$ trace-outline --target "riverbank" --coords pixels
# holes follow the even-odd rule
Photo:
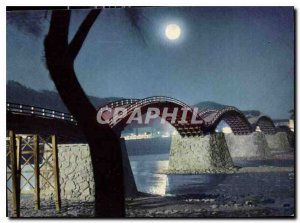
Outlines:
[[[159,196],[142,194],[135,198],[126,199],[126,217],[133,218],[149,218],[153,217],[164,218],[176,218],[174,217],[185,218],[214,217],[277,217],[293,217],[294,213],[294,204],[291,202],[286,202],[278,205],[275,199],[263,196],[254,196],[250,195],[240,198],[234,196],[210,195],[202,194],[195,196],[196,195],[168,196]],[[55,211],[55,207],[53,201],[43,201],[40,210],[34,210],[33,205],[33,200],[29,198],[22,201],[21,210],[21,217],[47,217],[54,218],[67,217],[94,218],[94,206],[93,202],[80,202],[62,201],[62,208],[60,212]]]
[[[144,196],[127,201],[127,206],[126,211],[127,217],[135,217],[139,218],[150,217],[167,217],[171,218],[175,217],[188,218],[213,217],[259,217],[292,217],[294,214],[294,206],[292,202],[285,202],[278,204],[274,198],[263,196],[254,196],[250,195],[241,197],[234,196],[201,194],[199,195],[185,195],[173,197],[153,196]]]
[[[167,169],[167,162],[156,157],[150,157],[153,161],[149,160],[149,156],[135,157],[131,162],[136,182],[139,190],[150,191],[146,193],[141,193],[136,197],[126,199],[126,217],[132,218],[165,217],[169,218],[178,217],[186,218],[201,217],[290,217],[294,215],[295,211],[295,189],[294,158],[292,153],[278,154],[277,159],[261,161],[262,160],[236,160],[235,164],[240,167],[233,173],[177,174],[166,175],[161,173]],[[56,212],[53,200],[41,201],[41,210],[34,210],[34,206],[33,195],[22,195],[21,204],[21,217],[77,217],[90,218],[94,217],[94,206],[93,202],[79,202],[67,200],[62,200],[62,208],[61,212]],[[10,203],[8,206],[8,216],[11,216]],[[148,193],[152,191],[161,195],[152,195]]]
[[[164,196],[141,193],[136,197],[126,199],[126,217],[132,218],[165,217],[169,218],[178,217],[182,217],[187,218],[192,217],[274,217],[278,216],[283,217],[289,217],[294,215],[294,172],[292,167],[263,167],[265,168],[254,167],[256,171],[250,171],[249,167],[239,169],[243,172],[236,174],[228,174],[224,176],[220,174],[206,174],[210,177],[222,177],[222,180],[206,181],[205,189],[201,189],[201,185],[186,185],[186,190],[182,190],[182,186],[176,187],[170,187]],[[90,218],[94,217],[94,206],[93,202],[78,202],[62,200],[62,207],[61,212],[55,212],[54,200],[41,200],[41,210],[34,210],[34,206],[33,195],[22,195],[21,206],[21,217],[79,217]],[[182,181],[186,176],[174,175],[176,176],[169,176],[169,184],[179,185],[175,181]],[[10,203],[8,209],[8,216],[11,216]],[[277,171],[269,171],[273,169]],[[188,195],[187,191],[191,192]]]

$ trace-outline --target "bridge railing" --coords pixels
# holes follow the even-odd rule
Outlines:
[[[199,114],[201,118],[202,116],[203,120],[205,118],[212,113],[217,112],[219,111],[215,109],[208,109],[206,110],[200,111]]]
[[[109,107],[115,107],[127,105],[132,105],[138,103],[156,102],[160,101],[163,102],[173,102],[178,104],[184,107],[189,107],[188,105],[176,99],[170,97],[164,96],[152,96],[142,99],[123,99],[108,103],[107,105],[103,106],[104,107],[108,106]]]
[[[52,119],[57,119],[71,122],[75,124],[77,124],[77,122],[71,114],[66,113],[48,109],[44,108],[27,105],[21,104],[11,103],[7,103],[6,106],[7,111],[17,114],[31,115],[34,116]]]
[[[127,105],[138,102],[139,101],[141,100],[139,99],[123,99],[119,100],[116,101],[112,102],[111,102],[101,107],[105,107],[107,106],[111,108],[122,106]]]

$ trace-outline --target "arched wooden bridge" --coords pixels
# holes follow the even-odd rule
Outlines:
[[[185,136],[192,136],[208,134],[214,132],[219,123],[223,120],[229,125],[235,135],[247,135],[256,130],[257,125],[264,134],[276,134],[276,129],[272,119],[266,116],[261,116],[253,118],[247,119],[241,111],[234,107],[227,107],[220,109],[208,109],[200,110],[196,115],[197,125],[191,122],[193,114],[193,108],[183,102],[173,98],[160,96],[155,96],[142,99],[124,99],[109,103],[99,108],[99,109],[108,108],[114,109],[119,108],[126,108],[127,114],[121,118],[117,118],[113,116],[109,117],[108,124],[117,132],[121,132],[126,127],[128,119],[134,110],[137,108],[141,109],[142,114],[146,113],[148,108],[150,107],[159,109],[161,115],[163,109],[167,107],[168,109],[168,113],[172,113],[174,109],[178,110],[175,122],[170,124],[174,126],[180,135]],[[43,118],[50,119],[66,123],[69,125],[78,125],[72,115],[65,113],[43,108],[27,105],[7,103],[7,112],[8,116],[11,115],[25,117]],[[180,123],[184,115],[186,115],[186,123]],[[169,122],[171,121],[171,117],[167,117],[165,121]],[[187,112],[183,114],[183,107]]]

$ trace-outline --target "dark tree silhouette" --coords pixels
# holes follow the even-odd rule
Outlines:
[[[71,13],[70,10],[57,10],[52,12],[49,31],[44,42],[46,63],[52,79],[63,101],[69,110],[78,121],[79,125],[84,133],[88,142],[90,148],[95,184],[95,211],[96,217],[123,217],[125,213],[122,161],[121,149],[119,139],[108,125],[101,125],[97,122],[96,117],[97,111],[90,102],[77,79],[74,67],[74,61],[79,52],[90,29],[101,11],[101,9],[94,9],[89,13],[80,26],[73,39],[68,44],[68,33]]]
[[[290,119],[295,119],[295,111],[296,110],[292,109],[288,112],[292,115],[290,115]]]

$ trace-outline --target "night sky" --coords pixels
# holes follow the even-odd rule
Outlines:
[[[203,101],[212,101],[223,104],[232,105],[242,110],[256,109],[276,119],[290,117],[289,110],[294,107],[294,11],[292,7],[269,8],[268,7],[242,8],[237,7],[213,8],[204,7],[184,8],[175,7],[173,8],[142,8],[134,9],[134,16],[137,22],[138,30],[131,22],[130,18],[124,9],[104,9],[93,26],[76,60],[75,67],[79,81],[87,94],[100,97],[110,97],[141,98],[157,95],[168,96],[181,100],[190,105]],[[38,90],[55,90],[54,85],[51,80],[45,65],[43,47],[43,40],[48,30],[51,12],[39,11],[25,13],[19,12],[7,12],[7,80],[15,80],[26,86]],[[168,40],[165,35],[164,30],[168,23],[174,23],[180,26],[182,35],[175,41]],[[88,11],[89,10],[77,10],[72,12],[72,16],[70,28],[70,39]]]

